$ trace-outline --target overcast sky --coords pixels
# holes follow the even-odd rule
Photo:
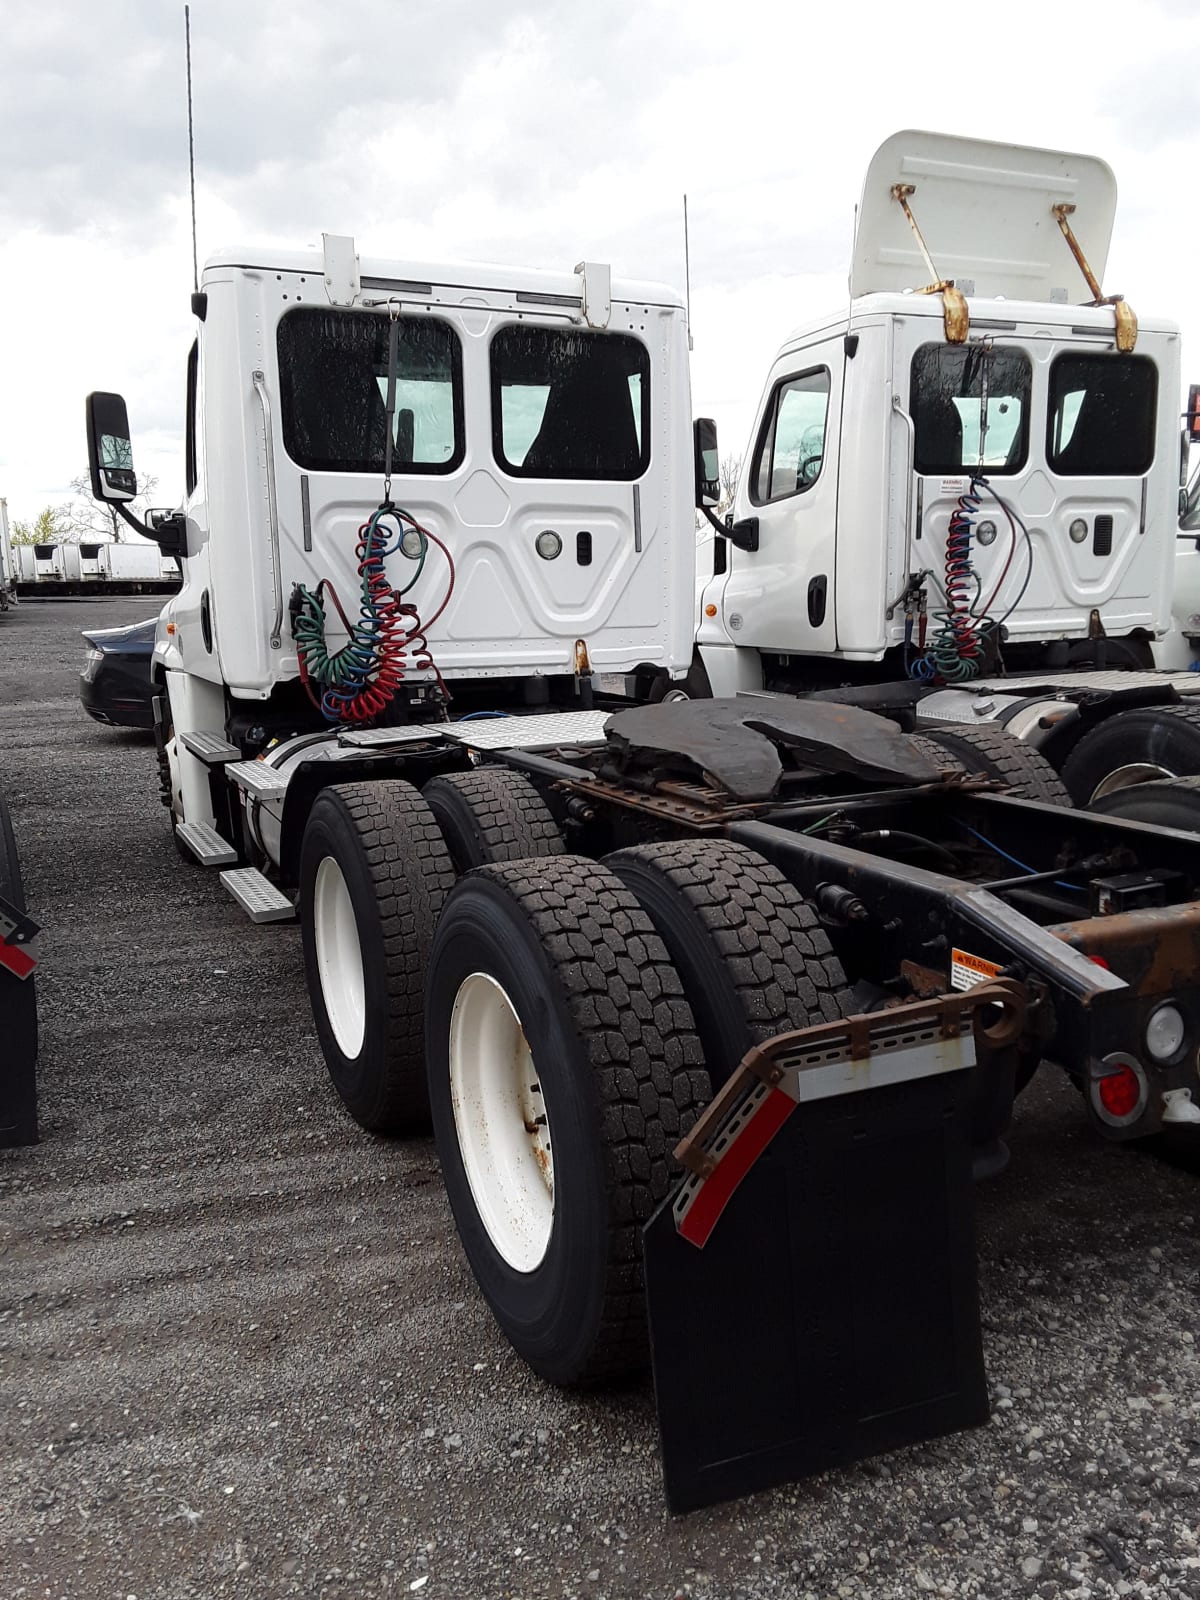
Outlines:
[[[199,254],[245,239],[316,245],[322,231],[353,233],[363,253],[409,259],[479,259],[570,269],[582,257],[611,261],[616,271],[684,286],[681,193],[690,194],[694,412],[718,418],[723,453],[742,452],[770,358],[789,328],[843,301],[855,206],[870,153],[893,130],[912,126],[1097,153],[1115,168],[1121,197],[1105,288],[1184,325],[1184,371],[1200,379],[1200,314],[1193,310],[1200,228],[1194,188],[1200,168],[1200,7],[1195,0],[1145,0],[1137,7],[1021,0],[976,9],[713,0],[541,0],[391,0],[195,0],[192,17]],[[158,500],[173,504],[182,490],[181,429],[191,263],[182,6],[166,0],[0,0],[0,492],[17,518],[61,500],[85,463],[83,397],[92,388],[118,389],[128,399],[138,467],[159,477]]]

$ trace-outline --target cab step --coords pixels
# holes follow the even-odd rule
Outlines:
[[[220,875],[222,884],[245,911],[252,922],[261,923],[289,920],[295,916],[294,904],[254,866],[223,871]]]
[[[183,747],[207,765],[219,765],[240,760],[241,751],[218,732],[206,731],[190,731],[179,734],[179,741]]]
[[[288,784],[287,777],[262,761],[237,761],[224,768],[228,777],[245,792],[260,800],[278,797],[286,791]]]
[[[203,866],[207,867],[224,866],[237,861],[237,851],[212,827],[203,823],[185,823],[177,824],[176,833],[178,838]]]

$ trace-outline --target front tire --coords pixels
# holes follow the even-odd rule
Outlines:
[[[417,1133],[429,1128],[422,1028],[422,988],[436,921],[453,881],[453,869],[434,816],[414,788],[401,779],[333,785],[319,793],[308,819],[301,846],[299,897],[305,973],[318,1036],[333,1083],[351,1116],[366,1131],[382,1134]]]
[[[430,960],[425,1009],[430,1105],[444,1180],[459,1234],[480,1290],[512,1346],[535,1371],[557,1384],[584,1384],[643,1370],[648,1360],[640,1229],[669,1191],[675,1172],[672,1148],[708,1098],[708,1081],[679,979],[644,913],[616,879],[593,861],[567,855],[555,859],[552,881],[534,861],[485,867],[461,881],[446,903]]]

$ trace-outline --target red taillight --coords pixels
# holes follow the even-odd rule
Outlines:
[[[1141,1091],[1140,1081],[1135,1071],[1129,1066],[1120,1066],[1116,1071],[1100,1079],[1097,1086],[1098,1097],[1105,1112],[1113,1118],[1125,1118],[1133,1113],[1139,1102]]]
[[[1088,955],[1087,959],[1094,964],[1105,970],[1111,970],[1110,964],[1108,960],[1102,956],[1096,955]]]

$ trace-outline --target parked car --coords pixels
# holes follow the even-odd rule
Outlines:
[[[104,724],[144,729],[153,729],[151,664],[157,621],[157,616],[123,627],[82,631],[87,649],[87,659],[79,681],[80,697],[84,708],[91,717]]]

